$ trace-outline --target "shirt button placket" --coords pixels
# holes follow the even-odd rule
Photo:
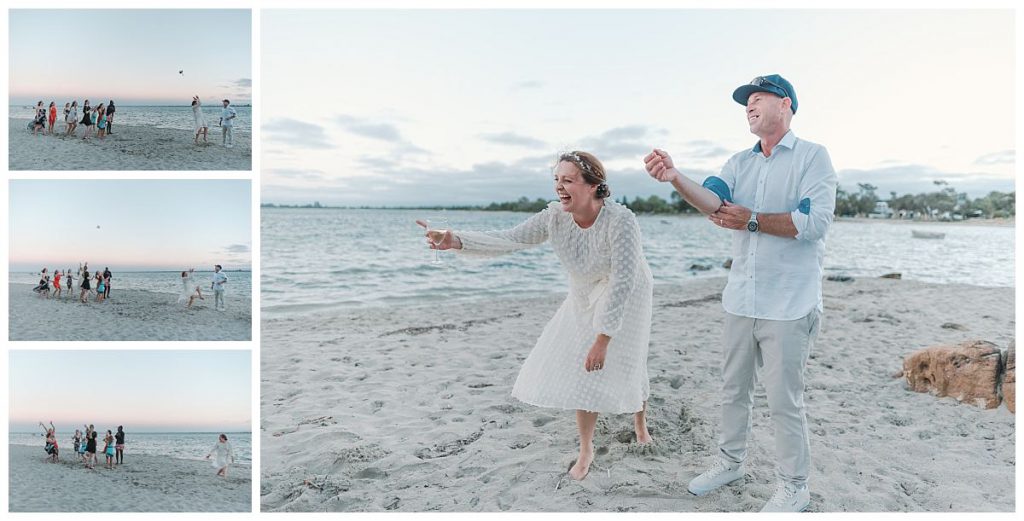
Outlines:
[[[759,238],[759,233],[750,233],[749,247],[747,263],[747,305],[752,312],[756,312],[755,305],[756,282],[754,277],[756,268],[756,255]],[[762,202],[764,198],[765,184],[770,158],[762,158],[760,166],[758,170],[758,181],[755,193],[752,210],[757,212],[762,206]]]

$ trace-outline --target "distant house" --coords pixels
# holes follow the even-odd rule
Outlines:
[[[887,219],[893,217],[893,212],[885,201],[877,201],[874,210],[868,215],[870,219],[871,218]]]

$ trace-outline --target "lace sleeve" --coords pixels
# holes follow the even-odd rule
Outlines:
[[[636,285],[641,265],[644,261],[638,222],[632,213],[627,213],[616,220],[611,231],[612,241],[611,265],[607,298],[602,299],[595,311],[593,324],[597,332],[613,337],[621,328],[627,302]]]
[[[554,210],[549,207],[534,215],[524,222],[510,229],[505,230],[481,232],[463,231],[453,232],[462,241],[462,250],[454,250],[462,254],[476,256],[495,256],[509,253],[543,244],[549,237],[549,229]]]

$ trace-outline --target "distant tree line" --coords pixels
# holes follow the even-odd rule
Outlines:
[[[899,195],[892,191],[886,205],[896,218],[935,219],[959,217],[1007,218],[1015,216],[1015,192],[1006,193],[994,191],[983,197],[973,199],[949,186],[947,182],[939,180],[933,183],[940,188],[937,192]],[[858,183],[857,191],[846,191],[841,186],[837,188],[835,215],[845,217],[865,217],[875,212],[877,203],[882,201],[877,194],[877,187],[867,183]],[[667,201],[659,196],[636,197],[631,200],[624,196],[616,200],[638,214],[699,214],[698,210],[689,204],[673,191]],[[399,209],[504,211],[536,213],[547,207],[551,199],[520,197],[517,201],[491,203],[485,206],[431,206],[392,208]],[[303,205],[281,205],[270,203],[262,203],[263,208],[331,208],[316,202]],[[365,209],[380,208],[364,206]]]
[[[914,218],[922,219],[960,217],[1006,218],[1015,216],[1015,191],[1009,193],[994,191],[983,197],[972,199],[965,193],[958,192],[945,181],[937,180],[932,182],[940,189],[932,193],[905,194],[901,196],[892,190],[886,204],[895,217]],[[835,215],[847,217],[867,216],[875,212],[877,203],[883,200],[876,193],[877,187],[867,183],[859,183],[857,192],[848,192],[841,187],[837,188],[837,195]]]

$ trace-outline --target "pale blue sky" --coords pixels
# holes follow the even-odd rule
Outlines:
[[[123,105],[153,104],[189,105],[194,94],[206,99],[232,98],[238,105],[251,101],[251,15],[249,10],[179,9],[78,9],[16,9],[9,12],[10,103],[18,105],[57,100],[62,104],[73,99],[113,99]]]
[[[845,189],[865,181],[878,185],[881,194],[932,191],[934,178],[947,180],[955,188],[976,195],[1014,188],[1014,16],[1012,11],[804,10],[616,10],[262,11],[263,202],[392,205],[478,203],[527,197],[551,197],[550,164],[559,151],[575,147],[593,152],[606,163],[615,197],[671,193],[645,175],[641,159],[653,146],[668,149],[685,173],[699,179],[717,171],[731,154],[754,144],[741,107],[730,99],[733,89],[760,74],[781,73],[794,84],[800,105],[792,129],[800,137],[826,145]]]
[[[95,265],[110,266],[113,271],[155,269],[180,269],[221,264],[230,270],[251,267],[251,182],[247,180],[11,180],[9,186],[9,249],[11,271],[37,270],[42,266],[71,266],[87,261]]]
[[[86,423],[108,426],[122,425],[133,432],[174,432],[251,431],[251,354],[247,351],[146,351],[142,350],[52,351],[11,350],[9,359],[10,381],[10,432],[35,432],[38,421],[53,422],[62,433]]]

